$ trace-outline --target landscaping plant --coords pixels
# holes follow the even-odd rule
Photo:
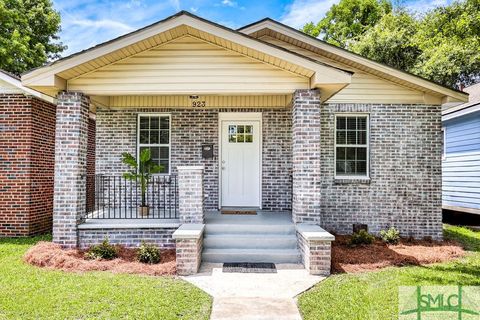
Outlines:
[[[156,246],[152,244],[148,244],[143,241],[137,253],[138,260],[143,263],[154,264],[156,264],[160,262],[160,260],[161,256],[160,251]]]
[[[122,153],[122,162],[130,167],[131,171],[124,173],[123,177],[128,180],[140,183],[141,197],[141,206],[140,211],[142,215],[148,215],[148,206],[146,202],[146,194],[148,185],[153,174],[160,173],[163,169],[163,167],[155,163],[151,157],[151,153],[150,149],[145,149],[141,151],[138,163],[136,158],[128,152]]]
[[[108,238],[105,238],[101,244],[97,245],[91,246],[88,251],[85,255],[85,258],[90,259],[100,259],[111,260],[117,257],[118,255],[116,248],[111,244],[109,242]]]
[[[397,244],[400,240],[400,234],[398,230],[394,227],[393,226],[386,230],[381,230],[380,232],[380,236],[384,242],[388,243],[389,244]]]
[[[365,230],[362,229],[355,233],[353,233],[349,242],[350,245],[366,245],[371,244],[374,242],[375,238],[374,236],[370,234]]]

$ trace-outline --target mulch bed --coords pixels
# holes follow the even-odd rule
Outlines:
[[[27,251],[24,257],[24,261],[35,266],[72,272],[101,271],[109,271],[114,273],[143,274],[155,276],[172,275],[176,274],[175,250],[161,250],[161,262],[157,264],[147,264],[141,263],[136,260],[136,249],[131,249],[117,246],[119,257],[112,260],[88,260],[84,258],[85,251],[73,249],[62,249],[59,245],[49,242],[39,242]]]
[[[335,241],[332,244],[332,273],[356,273],[375,270],[391,266],[422,265],[443,262],[464,256],[465,253],[462,247],[457,243],[449,241],[440,242],[428,240],[412,240],[402,239],[399,244],[393,245],[388,245],[380,240],[376,240],[373,244],[352,247],[348,243],[350,236],[337,236]]]

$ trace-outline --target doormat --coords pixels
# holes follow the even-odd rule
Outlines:
[[[221,212],[222,214],[239,215],[255,215],[258,213],[254,210],[222,210]]]
[[[274,263],[224,263],[222,271],[226,273],[277,273],[276,267]]]

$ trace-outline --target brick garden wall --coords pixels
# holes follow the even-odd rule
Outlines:
[[[54,146],[55,132],[55,106],[37,99],[18,94],[0,94],[0,144],[0,236],[25,236],[47,232],[51,231],[52,221],[53,189]]]
[[[172,115],[171,160],[171,167],[175,174],[176,166],[194,166],[201,165],[205,166],[204,181],[206,198],[205,205],[207,210],[218,209],[218,112],[263,112],[263,165],[262,180],[263,208],[267,210],[289,210],[291,206],[291,110],[283,109],[207,109],[203,110],[181,109],[133,109],[113,110],[97,109],[97,133],[96,172],[100,174],[120,175],[127,169],[120,161],[122,152],[136,153],[136,138],[137,114],[142,112],[161,113],[168,113]],[[201,159],[201,144],[214,144],[214,159]]]

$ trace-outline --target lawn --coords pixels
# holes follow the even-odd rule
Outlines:
[[[22,261],[22,257],[28,248],[40,240],[49,240],[44,237],[21,239],[0,239],[0,319],[208,319],[211,308],[211,299],[206,293],[182,280],[171,278],[113,274],[106,272],[91,272],[83,274],[68,273],[43,269],[27,265]]]
[[[445,225],[444,232],[446,238],[459,241],[469,251],[466,257],[452,262],[416,267],[387,268],[381,271],[358,274],[345,274],[335,275],[320,283],[299,297],[298,305],[305,320],[313,319],[317,320],[326,319],[379,319],[383,320],[390,319],[398,319],[398,286],[425,285],[480,285],[480,232],[475,232],[465,228]]]

